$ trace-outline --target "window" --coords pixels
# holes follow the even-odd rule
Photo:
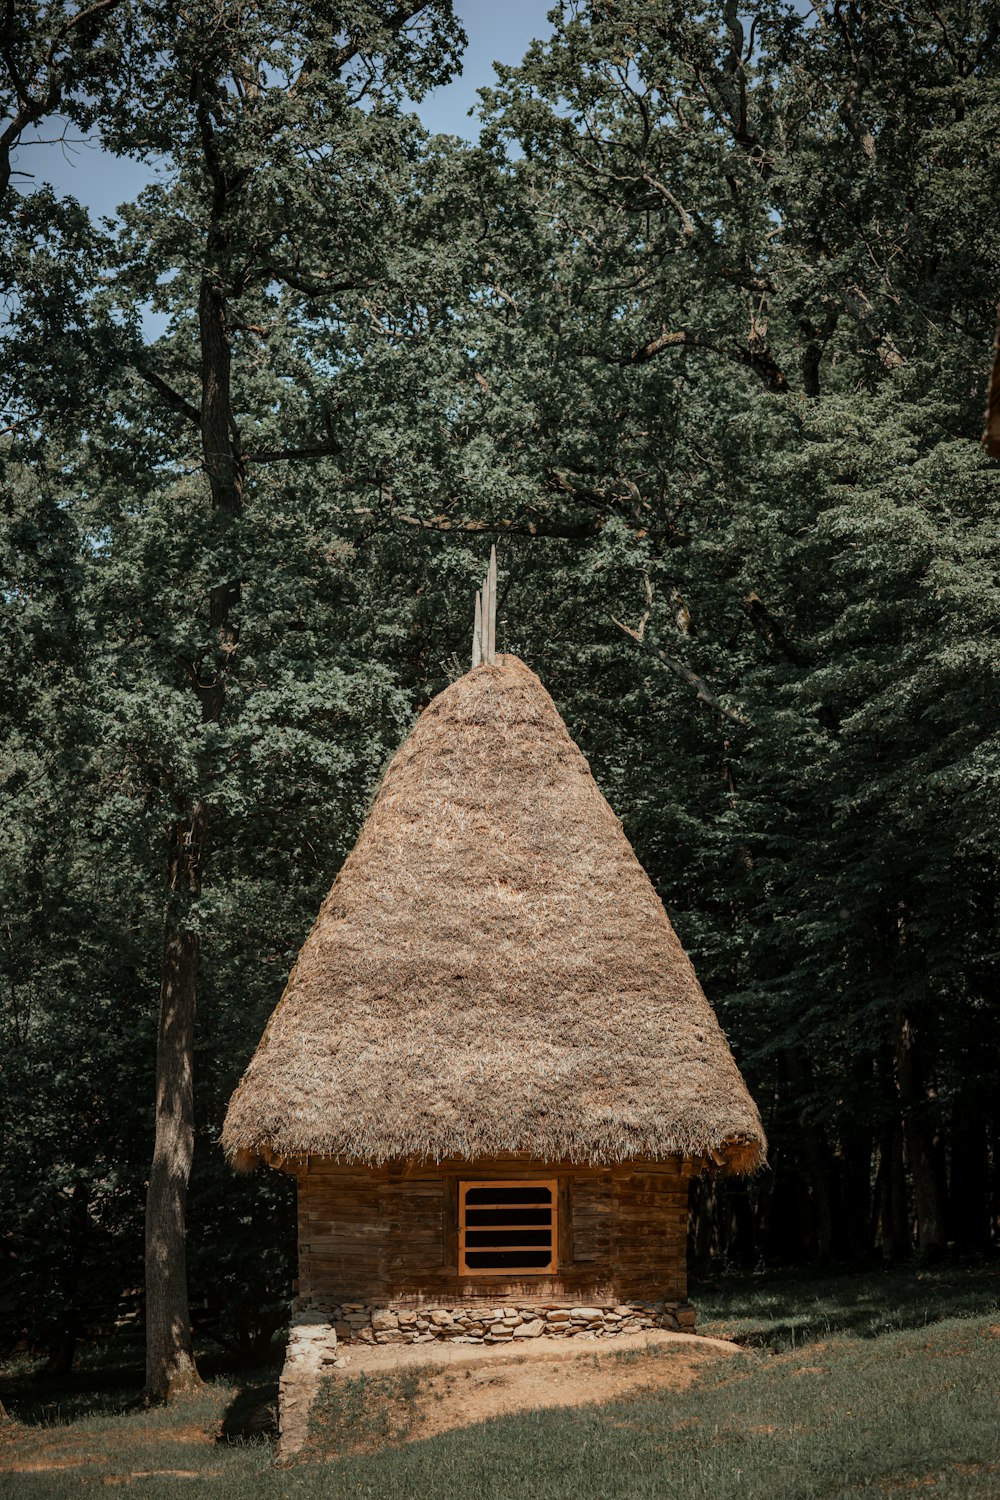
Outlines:
[[[556,1268],[556,1223],[557,1185],[554,1180],[462,1182],[459,1186],[459,1274],[483,1276],[539,1275],[553,1273]]]

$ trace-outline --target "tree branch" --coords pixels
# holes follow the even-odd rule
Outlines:
[[[754,728],[750,721],[726,707],[710,690],[701,678],[682,663],[645,640],[643,635],[624,624],[612,615],[612,622],[634,641],[638,648],[663,664],[684,683],[695,690],[695,697],[733,723],[745,728]]]
[[[372,281],[359,282],[354,280],[336,282],[319,279],[314,280],[302,275],[296,269],[268,264],[261,268],[263,273],[299,292],[309,297],[335,296],[350,291],[360,290],[375,285]]]
[[[702,347],[717,348],[713,345],[706,344],[702,337],[687,330],[666,331],[645,345],[623,354],[616,354],[597,350],[587,349],[585,353],[601,359],[606,363],[624,366],[649,362],[667,349],[682,347]]]
[[[736,361],[754,372],[773,393],[784,394],[789,390],[787,378],[765,342],[759,336],[752,339],[746,348],[736,346],[728,349],[702,334],[688,330],[664,331],[647,344],[622,354],[618,354],[589,348],[582,351],[587,355],[601,359],[606,363],[625,367],[647,363],[669,349],[682,348],[705,349]]]
[[[699,216],[690,214],[674,193],[661,182],[642,169],[641,180],[647,184],[659,198],[669,206],[679,219],[685,238],[690,238],[700,229],[705,228]]]
[[[548,467],[544,470],[547,487],[555,493],[566,495],[577,501],[606,510],[619,510],[626,506],[630,508],[634,518],[639,521],[639,510],[649,511],[651,507],[643,499],[638,487],[633,481],[621,476],[609,483],[621,485],[624,493],[617,493],[609,487],[602,487],[587,482],[565,470]]]
[[[193,425],[200,430],[201,426],[201,415],[199,409],[190,403],[157,374],[145,368],[139,362],[131,361],[131,368],[164,399],[167,404],[182,415]]]
[[[270,450],[261,450],[242,454],[244,461],[248,463],[264,464],[274,462],[337,456],[343,453],[342,444],[328,443],[305,447]]]
[[[776,360],[768,345],[759,337],[754,337],[745,349],[736,348],[735,355],[738,361],[758,376],[772,393],[786,395],[790,389],[786,375]]]
[[[352,32],[344,44],[328,59],[324,60],[318,51],[307,54],[291,87],[292,94],[308,84],[309,79],[321,64],[327,73],[336,75],[363,50],[363,32]],[[421,11],[427,8],[428,0],[404,0],[388,18],[386,23],[390,30],[397,33]]]
[[[601,533],[605,523],[603,517],[598,516],[592,520],[574,525],[556,525],[541,522],[507,520],[452,520],[444,516],[425,518],[392,512],[389,517],[393,521],[422,530],[474,533],[498,533],[536,537],[547,537],[571,540],[585,540]]]

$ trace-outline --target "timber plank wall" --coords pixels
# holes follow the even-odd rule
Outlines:
[[[301,1298],[319,1303],[352,1301],[414,1307],[529,1298],[553,1306],[658,1299],[686,1299],[686,1239],[690,1164],[679,1160],[596,1168],[517,1160],[373,1168],[341,1167],[319,1157],[295,1164],[298,1190],[299,1291]],[[558,1268],[556,1274],[513,1278],[458,1276],[457,1261],[458,1186],[461,1180],[556,1178],[558,1182]]]

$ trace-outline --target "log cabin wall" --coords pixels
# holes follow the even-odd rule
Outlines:
[[[465,1322],[464,1308],[476,1323],[475,1308],[511,1306],[523,1323],[538,1308],[549,1333],[569,1322],[559,1310],[583,1309],[592,1314],[586,1325],[596,1332],[658,1325],[690,1327],[694,1320],[686,1302],[686,1229],[690,1165],[680,1160],[594,1168],[517,1160],[372,1168],[340,1167],[324,1159],[312,1158],[298,1165],[299,1311],[330,1315],[344,1339],[381,1322],[378,1341],[396,1341],[400,1326],[413,1330],[411,1337],[441,1336],[453,1327],[420,1315],[427,1310]],[[557,1179],[557,1266],[555,1274],[476,1277],[458,1274],[458,1203],[460,1182],[487,1179],[527,1181]]]

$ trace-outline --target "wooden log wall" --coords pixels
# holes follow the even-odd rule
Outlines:
[[[360,1302],[412,1307],[491,1301],[530,1300],[554,1306],[659,1299],[683,1301],[686,1297],[686,1231],[690,1166],[680,1160],[596,1168],[512,1160],[483,1163],[451,1162],[372,1169],[340,1167],[320,1158],[297,1163],[299,1232],[299,1291],[301,1297],[320,1303]],[[456,1264],[458,1185],[462,1179],[557,1177],[559,1270],[553,1276],[459,1278]]]

